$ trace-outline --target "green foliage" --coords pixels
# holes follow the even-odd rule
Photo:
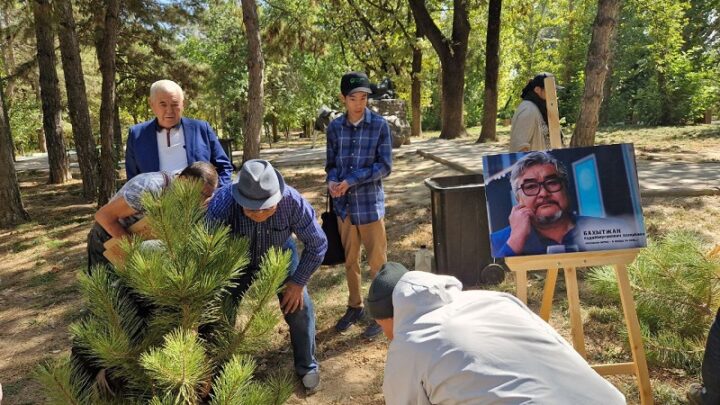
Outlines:
[[[706,257],[703,253],[702,241],[695,235],[681,230],[667,234],[661,241],[649,243],[628,270],[648,357],[651,363],[697,371],[702,359],[702,352],[707,331],[720,300],[720,259],[716,257]],[[591,271],[587,280],[594,292],[602,296],[619,298],[614,270],[610,268],[599,268]]]
[[[191,404],[195,403],[203,383],[210,377],[211,370],[206,358],[204,349],[200,343],[196,333],[182,329],[178,329],[165,336],[163,348],[153,348],[141,355],[141,363],[158,387],[165,390],[164,400],[172,398],[174,403]]]
[[[696,8],[698,2],[691,1],[661,2],[645,0],[632,0],[625,3],[618,31],[616,51],[609,97],[606,103],[606,123],[623,122],[650,125],[685,124],[699,120],[707,109],[718,105],[717,81],[709,77],[717,77],[719,52],[706,52],[713,48],[709,37],[702,40],[695,34],[702,31],[707,24],[707,14],[701,16]]]
[[[245,294],[242,301],[237,309],[228,305],[227,300],[224,305],[226,309],[221,320],[221,326],[226,332],[217,336],[215,359],[219,362],[227,360],[235,353],[251,353],[267,345],[269,333],[279,321],[279,315],[276,310],[270,308],[268,304],[276,299],[277,286],[281,285],[287,274],[286,270],[291,259],[290,252],[273,248],[268,251],[261,264],[261,271],[251,286]],[[236,318],[240,325],[235,326]]]
[[[96,393],[90,389],[91,385],[89,380],[85,379],[79,379],[71,380],[73,375],[79,375],[67,359],[61,359],[53,362],[38,366],[34,372],[35,379],[39,381],[44,389],[45,394],[47,399],[46,403],[50,405],[79,405],[90,404],[93,400],[97,398]]]
[[[256,366],[254,361],[248,356],[240,356],[234,355],[226,364],[224,368],[213,384],[214,388],[211,405],[232,405],[237,403],[272,405],[285,403],[292,393],[292,379],[288,374],[272,375],[265,385],[261,385],[251,379]]]
[[[231,237],[228,226],[206,225],[199,181],[178,180],[158,198],[148,195],[143,199],[147,219],[156,240],[143,242],[136,238],[122,244],[127,255],[124,264],[118,267],[99,266],[80,276],[80,286],[90,313],[70,328],[77,351],[104,369],[110,380],[118,382],[119,391],[113,399],[97,396],[97,385],[67,363],[45,366],[39,369],[38,378],[46,388],[49,397],[57,403],[96,404],[106,400],[125,403],[192,404],[208,400],[207,396],[214,387],[218,398],[232,397],[244,380],[248,383],[240,401],[232,404],[271,404],[284,402],[293,388],[292,380],[276,377],[261,381],[251,381],[254,366],[249,357],[263,349],[270,333],[280,320],[277,306],[271,304],[287,274],[291,253],[273,249],[264,258],[255,280],[237,309],[228,292],[247,264],[248,243],[246,239]],[[235,322],[238,313],[240,322],[236,329]],[[238,353],[246,356],[238,360]]]

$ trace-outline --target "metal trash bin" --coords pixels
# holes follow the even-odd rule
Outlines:
[[[504,264],[494,261],[491,255],[488,226],[488,220],[483,178],[482,174],[472,174],[425,179],[425,184],[431,191],[432,224],[435,264],[435,272],[455,276],[467,287],[482,284],[498,284],[504,280],[505,272]]]

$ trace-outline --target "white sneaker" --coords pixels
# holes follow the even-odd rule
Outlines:
[[[320,376],[319,371],[316,369],[312,370],[302,377],[302,383],[307,392],[314,392],[318,389],[320,382]]]

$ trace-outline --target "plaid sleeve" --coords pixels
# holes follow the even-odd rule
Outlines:
[[[309,281],[311,276],[321,264],[328,246],[327,239],[318,222],[316,219],[314,210],[310,204],[298,193],[294,191],[293,196],[294,211],[291,218],[291,225],[295,234],[303,243],[304,247],[297,269],[291,277],[294,282],[300,285],[306,285]]]
[[[232,184],[229,184],[222,187],[216,192],[211,201],[206,212],[206,221],[209,223],[226,223],[229,215],[231,206],[234,202],[232,195]]]

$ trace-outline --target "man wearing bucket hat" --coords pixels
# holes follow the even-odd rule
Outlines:
[[[454,277],[418,271],[408,271],[400,264],[391,262],[384,265],[372,282],[365,307],[381,326],[390,341],[385,368],[383,390],[385,402],[389,404],[528,404],[590,404],[605,405],[626,404],[623,395],[590,367],[587,363],[559,334],[514,296],[494,291],[462,291],[462,284]]]
[[[318,363],[315,357],[315,317],[313,305],[306,287],[311,276],[321,263],[327,248],[327,240],[317,221],[312,207],[297,190],[285,184],[283,177],[268,161],[256,159],[245,162],[241,169],[236,183],[224,186],[217,191],[208,208],[207,217],[210,222],[219,222],[230,226],[232,234],[250,238],[250,263],[238,282],[238,286],[231,292],[236,300],[240,299],[250,286],[258,270],[263,255],[272,247],[290,249],[293,257],[284,287],[279,295],[280,305],[289,328],[294,357],[295,370],[308,391],[316,390],[320,381]],[[299,259],[292,233],[304,243],[303,253]]]

